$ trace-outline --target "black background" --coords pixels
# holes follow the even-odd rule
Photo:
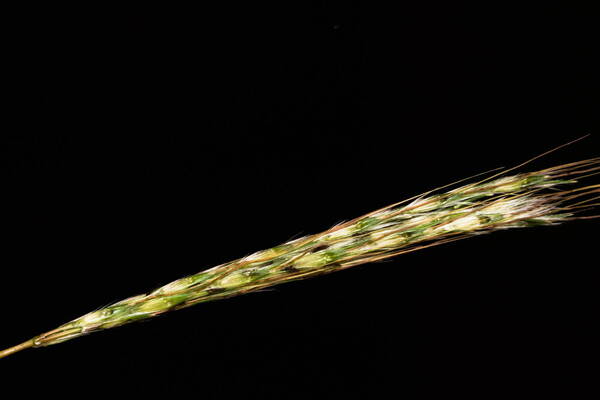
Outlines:
[[[1,145],[2,207],[2,346],[10,346],[104,305],[155,288],[174,279],[332,225],[433,188],[499,166],[511,166],[590,132],[590,137],[525,167],[530,170],[598,156],[600,128],[598,116],[597,12],[555,5],[532,9],[491,6],[380,6],[327,1],[224,5],[219,9],[171,6],[103,9],[38,9],[15,13],[9,33],[6,116]],[[254,294],[206,304],[46,348],[30,350],[0,361],[2,388],[25,379],[21,392],[191,395],[202,399],[257,398],[382,397],[426,398],[430,395],[563,392],[586,390],[596,377],[589,364],[597,365],[598,281],[596,219],[557,226],[498,232]]]

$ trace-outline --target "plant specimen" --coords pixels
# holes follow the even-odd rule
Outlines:
[[[0,352],[0,358],[29,347],[41,347],[59,343],[100,330],[115,327],[200,303],[239,295],[286,282],[317,276],[409,252],[501,229],[557,224],[574,219],[587,219],[597,217],[589,215],[576,215],[597,205],[594,201],[599,198],[600,185],[570,186],[600,170],[600,158],[596,157],[531,172],[507,174],[531,161],[481,180],[458,186],[463,180],[388,206],[335,226],[323,232],[295,239],[282,244],[174,281],[148,293],[131,297],[89,313],[18,345]]]

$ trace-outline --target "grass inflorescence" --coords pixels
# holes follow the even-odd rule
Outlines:
[[[440,188],[401,202],[390,205],[349,221],[337,225],[323,232],[295,239],[279,245],[174,281],[147,294],[138,295],[89,313],[17,346],[0,352],[0,358],[28,347],[39,347],[60,343],[89,333],[122,325],[200,303],[239,295],[286,282],[313,277],[436,245],[502,229],[556,224],[579,218],[593,218],[579,213],[596,206],[600,185],[571,186],[600,169],[600,158],[592,158],[538,171],[511,175],[499,174],[443,192]]]

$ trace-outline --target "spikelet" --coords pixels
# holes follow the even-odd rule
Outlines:
[[[438,189],[399,203],[393,204],[319,233],[292,240],[282,244],[174,281],[147,294],[132,297],[87,314],[17,346],[0,353],[0,358],[24,348],[46,346],[62,342],[93,332],[118,326],[196,304],[243,294],[286,282],[316,276],[440,244],[502,229],[556,224],[572,219],[589,217],[574,216],[580,211],[596,205],[592,203],[600,191],[600,185],[566,188],[600,169],[600,157],[532,172],[505,176],[498,175],[444,192]]]

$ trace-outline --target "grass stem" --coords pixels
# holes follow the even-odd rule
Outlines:
[[[32,339],[17,345],[0,351],[0,359],[8,356],[12,354],[28,348],[32,347],[34,343]]]

